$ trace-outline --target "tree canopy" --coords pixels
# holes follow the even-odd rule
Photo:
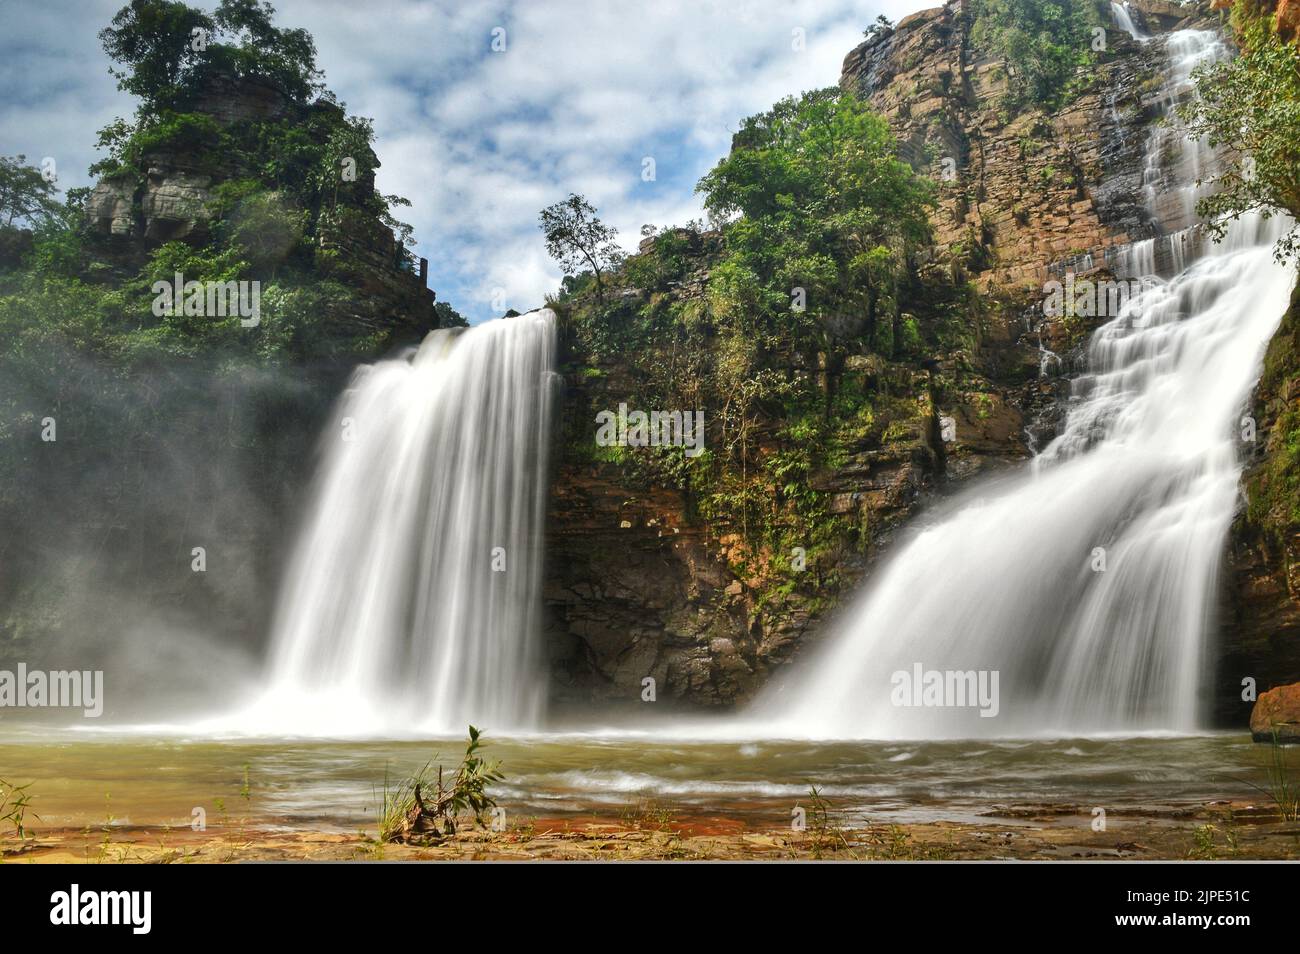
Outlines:
[[[933,203],[933,187],[897,157],[897,143],[886,122],[855,95],[833,88],[782,100],[770,110],[746,120],[734,138],[732,152],[702,179],[697,187],[711,216],[725,223],[727,258],[722,277],[752,306],[786,314],[805,315],[823,331],[836,335],[864,331],[869,343],[875,338],[878,312],[887,301],[896,302],[898,280],[905,274],[911,252],[928,238],[928,211]]]
[[[273,26],[274,6],[258,0],[222,0],[211,15],[177,0],[131,0],[99,34],[105,52],[122,67],[112,70],[123,90],[140,98],[142,114],[184,106],[212,73],[224,72],[242,76],[262,76],[274,82],[289,98],[302,103],[322,89],[315,59],[315,45],[309,33],[301,29],[283,29]]]
[[[57,187],[43,175],[39,168],[27,164],[25,156],[21,154],[13,157],[0,156],[0,219],[6,227],[14,226],[15,222],[35,225],[51,219],[59,213],[60,205],[56,199]]]

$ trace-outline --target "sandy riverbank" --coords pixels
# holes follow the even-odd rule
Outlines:
[[[651,812],[640,818],[535,819],[500,832],[468,831],[435,845],[378,844],[370,834],[272,830],[238,826],[196,832],[188,828],[123,828],[37,831],[24,847],[8,842],[3,855],[6,863],[231,863],[252,861],[623,860],[853,860],[1300,859],[1300,824],[1282,821],[1272,809],[1245,802],[1217,802],[1176,811],[1110,814],[1104,831],[1096,831],[1089,813],[1080,809],[1030,806],[1004,811],[986,824],[935,823],[847,827],[832,818],[821,824],[812,818],[805,830],[758,828],[721,817],[680,818]]]

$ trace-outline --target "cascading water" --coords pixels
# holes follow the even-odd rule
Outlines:
[[[470,721],[500,731],[534,728],[545,701],[537,629],[549,426],[554,394],[554,315],[544,310],[459,331],[434,331],[414,354],[359,369],[325,438],[324,458],[307,522],[298,540],[273,630],[269,691],[237,720],[262,732],[317,734],[463,733]]]
[[[1125,32],[1132,38],[1140,42],[1146,42],[1152,38],[1139,28],[1133,18],[1128,2],[1116,2],[1112,0],[1111,5],[1112,15],[1117,27]]]
[[[779,737],[920,738],[1191,731],[1198,727],[1216,580],[1240,476],[1240,416],[1258,374],[1263,350],[1285,310],[1293,276],[1272,259],[1272,244],[1288,223],[1247,218],[1234,224],[1224,242],[1167,282],[1152,281],[1091,339],[1087,374],[1075,381],[1063,429],[1026,475],[970,491],[898,553],[823,648],[783,686],[774,686],[755,704],[750,724]],[[1152,218],[1195,204],[1195,179],[1213,158],[1204,142],[1185,140],[1174,169],[1181,182],[1149,181]],[[1164,98],[1168,105],[1187,93],[1191,69],[1223,51],[1213,32],[1179,31],[1166,39],[1172,67]],[[997,677],[996,702],[982,708],[952,693],[908,696],[934,673]],[[1132,279],[1155,272],[1150,244],[1139,244],[1127,261],[1142,268]],[[1171,145],[1157,132],[1148,149],[1162,151]],[[1157,154],[1147,168],[1165,169]]]

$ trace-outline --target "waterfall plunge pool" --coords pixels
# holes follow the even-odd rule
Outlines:
[[[1112,814],[1178,815],[1215,801],[1268,802],[1255,785],[1264,786],[1267,750],[1242,733],[1155,737],[897,742],[875,741],[700,741],[625,735],[562,734],[500,737],[487,734],[486,755],[500,761],[505,780],[494,790],[510,824],[550,824],[587,819],[620,820],[650,809],[689,824],[741,825],[753,829],[789,828],[792,811],[814,785],[849,824],[982,823],[1045,812],[1087,827],[1097,806]],[[464,746],[461,738],[390,741],[202,737],[142,732],[57,730],[8,724],[0,738],[0,764],[11,783],[33,782],[34,830],[102,828],[111,814],[113,828],[189,829],[197,807],[204,811],[210,829],[225,823],[275,830],[373,834],[386,777],[391,785],[433,758],[452,768]]]

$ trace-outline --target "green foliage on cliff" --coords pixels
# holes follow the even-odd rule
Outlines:
[[[1200,202],[1198,211],[1216,237],[1222,237],[1229,222],[1255,210],[1267,217],[1281,213],[1300,219],[1300,75],[1300,47],[1276,35],[1270,10],[1238,3],[1231,18],[1241,52],[1237,58],[1205,67],[1196,74],[1198,96],[1181,108],[1191,130],[1207,137],[1212,145],[1226,148],[1222,170],[1213,176],[1214,193]],[[1300,249],[1300,235],[1294,227],[1276,246],[1279,259],[1292,260]]]
[[[924,450],[933,407],[919,359],[978,307],[967,289],[936,269],[918,266],[934,188],[897,158],[898,147],[885,122],[852,95],[835,88],[785,100],[742,123],[731,152],[698,185],[715,225],[643,231],[642,249],[609,276],[603,300],[596,295],[591,273],[568,277],[553,305],[560,315],[571,374],[584,381],[581,391],[599,404],[574,410],[566,456],[620,469],[620,480],[680,488],[690,510],[726,543],[732,563],[753,574],[788,567],[798,546],[814,568],[822,554],[866,545],[880,528],[860,525],[856,506],[837,506],[836,468],[906,461]],[[640,409],[707,410],[706,452],[693,460],[676,447],[595,447],[591,414],[621,402]],[[804,577],[831,591],[833,578]]]
[[[972,38],[977,47],[1001,59],[1007,65],[1009,86],[1007,107],[1013,109],[1033,105],[1052,108],[1069,99],[1076,87],[1078,70],[1094,61],[1093,30],[1105,23],[1096,0],[972,0],[973,20]]]
[[[281,364],[373,355],[384,342],[363,322],[333,320],[357,313],[366,302],[356,267],[320,241],[325,233],[366,237],[381,224],[397,233],[393,266],[412,271],[410,229],[391,215],[406,199],[376,193],[372,121],[350,116],[320,84],[312,40],[305,31],[274,27],[270,5],[246,0],[223,0],[211,15],[168,0],[132,0],[100,35],[123,88],[140,98],[133,120],[116,120],[100,131],[99,144],[107,155],[90,170],[138,197],[154,167],[177,159],[189,174],[206,174],[214,181],[201,207],[192,209],[195,226],[180,241],[135,243],[128,254],[90,231],[83,190],[58,207],[35,169],[6,159],[0,186],[13,179],[13,213],[41,223],[21,267],[0,268],[0,291],[11,322],[44,313],[40,296],[74,289],[96,318],[74,314],[38,329],[41,335],[82,322],[68,343],[102,357],[124,351],[190,358],[202,353]],[[240,328],[238,318],[155,315],[153,281],[170,281],[176,272],[193,281],[259,280],[263,288],[262,324],[255,334]],[[6,346],[2,355],[7,362],[21,361],[21,354]],[[448,307],[442,314],[450,322],[459,317]]]
[[[1284,396],[1293,392],[1295,380],[1300,376],[1300,286],[1296,286],[1290,307],[1266,352],[1264,368],[1256,394],[1271,406],[1264,408],[1266,414],[1276,410],[1263,460],[1248,472],[1245,481],[1248,500],[1247,515],[1251,523],[1280,545],[1288,539],[1294,527],[1300,526],[1300,409]]]
[[[928,236],[928,212],[933,204],[933,188],[897,157],[897,145],[887,123],[854,95],[831,89],[781,101],[770,111],[747,119],[734,139],[732,152],[701,180],[698,189],[710,214],[724,225],[728,254],[716,278],[715,308],[730,308],[769,319],[758,332],[778,337],[791,346],[826,351],[832,338],[850,329],[863,335],[869,347],[877,347],[878,317],[887,308],[900,321],[899,286],[909,272],[910,258]],[[890,351],[901,350],[898,333],[889,342]]]
[[[0,167],[0,410],[0,559],[10,571],[0,579],[0,655],[37,645],[48,632],[127,623],[141,614],[106,605],[159,592],[233,630],[259,611],[251,585],[233,602],[217,582],[188,573],[189,536],[203,535],[215,558],[267,579],[283,493],[304,480],[311,444],[347,371],[391,347],[409,283],[413,305],[429,306],[415,279],[407,283],[409,230],[391,214],[404,200],[375,192],[372,123],[348,113],[320,84],[309,35],[273,26],[268,4],[226,0],[209,13],[164,0],[132,0],[101,35],[122,87],[138,98],[138,110],[99,133],[104,158],[90,170],[103,178],[115,219],[129,218],[129,234],[105,234],[104,199],[92,218],[86,205],[90,190],[72,190],[60,204],[38,170],[16,157]],[[240,314],[191,314],[157,305],[156,281],[171,284],[179,271],[186,282],[258,282],[260,324],[246,328]],[[438,314],[448,324],[464,320],[445,304]],[[374,290],[395,288],[390,301]]]

